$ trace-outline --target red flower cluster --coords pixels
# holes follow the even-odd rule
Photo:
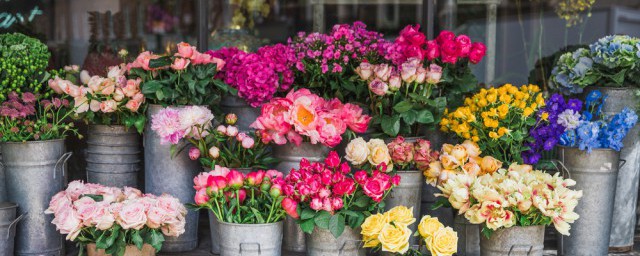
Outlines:
[[[444,63],[455,64],[459,59],[467,58],[471,63],[478,64],[486,54],[486,47],[483,43],[477,42],[472,43],[470,39],[467,35],[462,35],[456,36],[453,32],[445,30],[441,32],[435,40],[427,40],[426,36],[420,31],[420,25],[413,26],[409,25],[402,30],[398,38],[396,38],[395,42],[387,47],[386,58],[393,61],[394,64],[399,65],[403,63],[408,59],[414,57],[422,60],[426,59],[432,61],[439,58]]]

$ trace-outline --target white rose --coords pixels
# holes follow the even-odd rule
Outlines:
[[[378,166],[379,164],[383,163],[387,164],[387,171],[391,171],[393,167],[391,164],[391,159],[388,148],[384,141],[380,139],[371,139],[367,144],[369,151],[368,162],[374,166]]]
[[[360,165],[367,161],[370,152],[366,142],[363,138],[359,137],[349,142],[346,148],[346,158],[351,164],[356,165]]]

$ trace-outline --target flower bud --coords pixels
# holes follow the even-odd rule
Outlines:
[[[225,116],[225,120],[226,124],[231,125],[235,125],[238,119],[237,115],[233,113],[230,113]]]
[[[189,150],[189,158],[192,160],[197,160],[200,156],[201,153],[199,149],[195,147],[191,147]]]
[[[210,157],[214,158],[212,159],[217,159],[219,156],[220,152],[219,148],[218,148],[214,146],[209,149],[209,153]]]

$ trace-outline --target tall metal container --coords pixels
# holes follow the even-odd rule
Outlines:
[[[417,216],[418,220],[421,213],[420,209],[421,203],[421,190],[425,179],[423,176],[421,171],[400,171],[396,173],[401,177],[400,185],[394,188],[385,200],[385,207],[387,211],[394,207],[402,205],[408,208],[413,208],[413,216]],[[410,245],[416,245],[418,241],[418,236],[411,236],[410,241]],[[416,230],[417,222],[416,222],[408,227],[412,230]]]
[[[176,156],[171,156],[170,149],[170,145],[160,143],[160,139],[148,124],[145,129],[143,147],[144,145],[145,175],[145,187],[146,193],[158,194],[167,193],[177,198],[183,203],[193,203],[195,192],[193,188],[193,179],[202,169],[197,161],[193,161],[189,158],[186,143],[182,142],[177,147],[179,151]],[[189,211],[186,217],[186,222],[185,233],[178,237],[166,237],[162,249],[163,252],[181,252],[193,250],[197,247],[198,237],[198,219],[199,213],[196,211]],[[152,116],[161,110],[163,106],[157,105],[149,105],[147,112],[149,122]]]
[[[7,200],[7,194],[5,180],[6,179],[5,176],[4,168],[2,158],[2,154],[0,153],[0,202],[6,202]],[[1,153],[1,144],[0,146],[0,151]]]
[[[87,166],[87,178],[88,182],[121,188],[125,186],[139,188],[138,179],[138,173],[140,169],[141,157],[141,149],[140,136],[134,128],[127,129],[125,126],[119,125],[110,126],[104,125],[90,125],[88,130],[86,156]]]
[[[306,235],[307,252],[306,256],[364,256],[366,251],[362,248],[360,231],[359,228],[355,230],[346,225],[343,233],[337,238],[334,237],[329,230],[315,227],[312,233]]]
[[[245,100],[237,96],[226,95],[222,98],[220,104],[220,108],[225,114],[232,113],[236,114],[239,117],[236,125],[240,131],[247,131],[251,129],[249,126],[254,122],[261,113],[260,108],[255,108],[247,104]]]
[[[624,165],[620,167],[618,174],[610,238],[609,249],[612,252],[627,252],[632,251],[634,242],[634,234],[636,221],[636,217],[635,213],[637,205],[638,193],[638,187],[640,175],[640,125],[636,125],[633,129],[631,129],[623,141],[624,146],[620,153],[620,158],[626,161]],[[628,87],[588,87],[585,91],[585,95],[594,90],[600,90],[607,99],[602,108],[603,113],[607,116],[612,116],[619,112],[626,107],[628,107],[635,111],[638,104],[638,99],[635,93],[636,88]]]
[[[220,233],[225,235],[220,237],[220,256],[239,256],[250,255],[273,256],[280,256],[281,252],[283,232],[283,222],[261,224],[241,224],[218,222]]]
[[[451,208],[441,207],[435,210],[432,210],[432,206],[436,203],[437,199],[435,196],[436,193],[440,193],[440,190],[433,186],[426,183],[427,181],[423,182],[422,194],[421,215],[429,215],[433,217],[437,217],[445,226],[452,226],[454,223],[454,212]],[[430,141],[432,150],[439,151],[443,144],[451,142],[452,138],[445,133],[438,130],[427,130],[423,132],[425,135],[423,138]]]
[[[1,202],[0,205],[0,255],[5,255],[7,256],[14,255],[15,242],[16,226],[19,221],[25,216],[21,215],[16,219],[16,214],[18,205],[14,203],[5,202]]]
[[[472,224],[462,215],[456,215],[454,219],[454,223],[453,228],[457,233],[459,238],[458,242],[458,246],[457,255],[464,256],[480,256],[480,247],[481,225],[477,224]]]
[[[287,175],[292,169],[298,169],[301,158],[305,158],[312,162],[322,161],[330,150],[329,148],[320,144],[312,144],[308,142],[302,142],[298,147],[292,143],[274,147],[273,156],[281,161],[276,167],[275,169]],[[284,224],[284,230],[283,249],[288,251],[297,252],[306,252],[305,235],[293,218],[287,217]]]
[[[22,142],[5,142],[2,146],[3,161],[5,166],[8,201],[20,203],[19,214],[25,214],[25,219],[17,224],[15,255],[37,255],[58,256],[63,254],[63,237],[51,223],[54,215],[47,215],[43,212],[48,208],[50,199],[58,192],[64,189],[66,162],[72,153],[65,153],[64,138],[55,140]]]
[[[484,235],[481,239],[481,256],[543,256],[544,240],[544,226],[540,225],[541,226],[529,226],[525,227],[515,226],[508,228],[499,229],[494,232],[488,240]],[[573,255],[591,255],[589,254],[570,254]]]
[[[618,173],[620,153],[610,149],[593,149],[591,154],[572,147],[558,147],[558,158],[568,170],[571,179],[577,181],[574,189],[583,191],[583,196],[574,211],[581,217],[572,224],[571,235],[567,237],[562,236],[563,248],[559,248],[559,255],[607,255],[608,250],[615,194]]]

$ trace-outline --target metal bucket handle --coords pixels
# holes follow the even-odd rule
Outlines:
[[[53,179],[56,179],[56,173],[58,172],[58,168],[63,166],[70,157],[71,157],[72,153],[73,152],[66,152],[58,159],[55,165],[53,175]],[[62,170],[63,173],[62,174],[64,178],[64,167]]]
[[[343,252],[345,248],[348,243],[353,242],[359,245],[361,244],[363,240],[346,240],[342,245],[339,250],[339,254],[337,255],[343,255]],[[356,247],[361,247],[359,246],[358,246]]]
[[[24,217],[27,213],[26,212],[20,215],[20,216],[10,223],[10,224],[7,231],[7,235],[5,240],[8,240],[10,238],[11,230],[13,225],[18,223],[20,220],[24,218]]]
[[[571,179],[571,175],[569,170],[564,164],[562,161],[554,159],[552,159],[551,162],[553,164],[557,171],[561,172],[562,176],[566,178]],[[561,169],[557,167],[560,165]]]
[[[261,247],[259,243],[253,242],[255,243],[240,243],[239,247],[239,251],[240,255],[242,255],[243,245],[257,245],[258,251],[258,255],[262,254],[261,253]]]
[[[529,250],[527,252],[527,256],[531,255],[531,253],[533,250],[533,245],[512,245],[508,253],[508,256],[510,256],[514,248],[519,248],[517,247],[523,248],[527,248],[528,246]]]
[[[617,168],[621,169],[627,162],[627,160],[623,159],[619,159],[619,167]]]

